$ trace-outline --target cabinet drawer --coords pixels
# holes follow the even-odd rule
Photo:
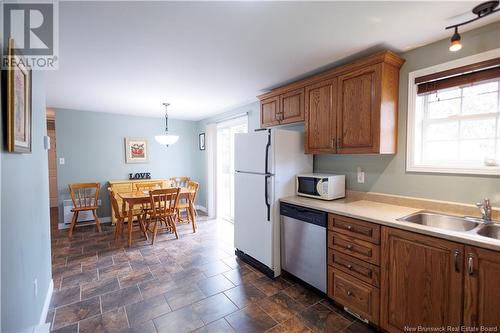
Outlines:
[[[380,268],[378,267],[348,255],[329,249],[328,252],[328,264],[338,270],[342,271],[376,287],[380,287]]]
[[[380,293],[379,289],[363,282],[329,266],[328,271],[329,279],[328,294],[332,299],[375,324],[379,324],[380,298]]]
[[[329,231],[328,234],[328,247],[332,249],[379,266],[380,264],[380,246],[352,237],[340,233]]]
[[[328,225],[329,229],[343,234],[361,239],[376,244],[380,244],[380,226],[376,224],[347,217],[331,214],[329,216],[329,221]]]

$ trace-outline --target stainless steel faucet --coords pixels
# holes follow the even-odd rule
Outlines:
[[[476,203],[476,206],[479,208],[482,215],[482,218],[485,223],[487,223],[491,222],[492,209],[490,201],[487,197],[483,201],[483,202]]]

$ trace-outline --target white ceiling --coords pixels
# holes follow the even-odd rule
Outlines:
[[[471,17],[468,13],[477,2],[202,2],[75,2],[60,2],[60,35],[59,70],[47,73],[47,106],[54,107],[138,115],[163,116],[162,101],[170,102],[169,114],[172,118],[198,120],[255,100],[256,94],[357,53],[372,51],[387,47],[397,51],[405,51],[450,36],[444,27]],[[493,15],[467,27],[469,29],[492,22],[499,18]]]

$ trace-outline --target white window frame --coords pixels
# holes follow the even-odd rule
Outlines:
[[[413,172],[442,173],[485,175],[500,175],[500,166],[488,167],[487,166],[470,168],[471,167],[441,167],[430,165],[415,164],[414,158],[415,140],[415,124],[417,92],[417,84],[415,84],[415,78],[459,67],[468,65],[487,60],[500,57],[500,48],[462,58],[426,68],[410,72],[408,76],[408,102],[407,125],[406,160],[406,172]]]

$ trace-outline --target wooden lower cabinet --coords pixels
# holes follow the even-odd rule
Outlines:
[[[465,293],[464,302],[464,325],[468,327],[496,327],[500,330],[500,253],[495,251],[488,250],[475,247],[465,246],[465,275],[464,288]]]
[[[380,326],[390,332],[402,332],[412,328],[425,327],[460,326],[462,322],[463,286],[463,261],[464,245],[436,238],[392,228],[382,227],[381,270],[381,307]],[[500,262],[497,267],[497,273],[500,273]]]
[[[328,296],[338,303],[388,332],[398,332],[421,331],[451,327],[447,330],[475,332],[500,330],[500,252],[466,245],[437,238],[333,214],[329,214],[328,237]]]

